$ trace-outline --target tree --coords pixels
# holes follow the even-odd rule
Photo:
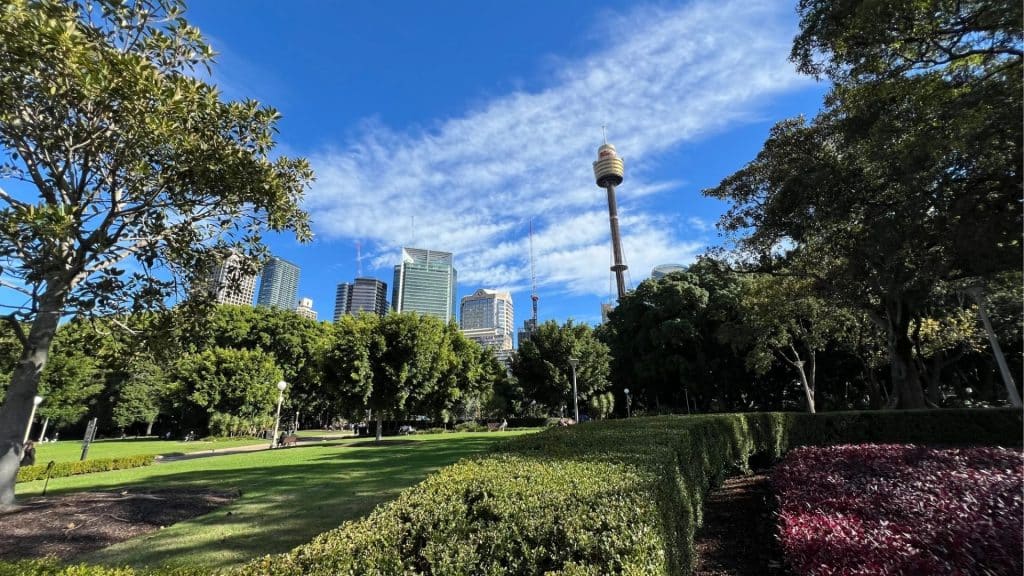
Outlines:
[[[37,411],[39,417],[49,420],[49,425],[56,427],[73,425],[80,421],[90,410],[90,401],[104,389],[104,383],[95,359],[87,355],[55,349],[55,353],[43,371],[38,393],[45,399]]]
[[[13,0],[0,13],[0,177],[14,185],[0,189],[0,286],[21,296],[26,303],[9,322],[23,346],[0,415],[0,507],[12,504],[23,430],[59,320],[66,315],[101,315],[162,305],[168,293],[195,283],[232,248],[245,256],[241,266],[254,269],[262,230],[294,230],[301,240],[309,239],[308,219],[298,204],[312,173],[305,159],[271,158],[277,112],[254,101],[224,102],[216,89],[196,77],[194,69],[208,67],[214,53],[195,28],[187,25],[180,0],[87,0],[71,3],[54,0]],[[31,325],[26,334],[16,317]]]
[[[577,324],[568,319],[562,326],[551,320],[539,325],[529,340],[522,342],[512,361],[511,371],[521,388],[526,401],[536,403],[546,409],[548,414],[558,413],[563,406],[572,406],[572,373],[569,358],[578,358],[577,370],[577,390],[581,404],[585,407],[589,398],[606,390],[609,386],[610,354],[607,346],[596,338],[592,329],[585,324]]]
[[[207,427],[209,416],[218,413],[252,419],[267,415],[274,409],[278,395],[276,384],[282,379],[282,372],[276,365],[272,356],[257,350],[239,350],[220,348],[215,348],[185,356],[178,362],[172,377],[176,384],[179,406],[194,407],[184,413],[194,415],[203,414],[208,418],[194,423],[198,426]]]
[[[622,299],[600,331],[602,339],[610,346],[616,382],[630,389],[634,402],[646,410],[686,412],[690,402],[705,410],[741,410],[753,407],[757,390],[754,375],[744,367],[745,350],[739,350],[726,333],[727,329],[742,323],[739,314],[741,291],[740,275],[731,272],[722,263],[704,257],[682,272],[675,272],[662,279],[645,281]]]
[[[816,412],[815,397],[818,353],[826,349],[827,345],[846,331],[846,326],[855,320],[850,314],[834,307],[815,295],[810,281],[790,276],[751,275],[743,283],[743,293],[740,302],[741,328],[735,335],[740,344],[748,349],[747,365],[762,375],[778,360],[793,368],[799,378],[805,396],[807,409],[812,413]]]
[[[146,423],[145,435],[151,435],[153,426],[169,391],[168,380],[163,370],[154,361],[142,360],[132,366],[131,375],[121,384],[116,402],[113,407],[112,416],[113,422],[119,427],[123,429],[137,423]]]
[[[801,29],[792,56],[804,72],[829,76],[836,84],[820,114],[810,124],[801,118],[778,123],[756,159],[706,194],[733,202],[721,225],[736,236],[744,261],[766,271],[774,269],[781,255],[787,269],[813,279],[821,293],[864,311],[885,331],[894,387],[901,408],[922,408],[926,401],[914,355],[913,326],[941,296],[936,287],[971,279],[986,279],[1020,266],[1022,136],[1021,33],[1018,24],[1021,7],[1003,3],[829,2],[806,0],[800,3]]]
[[[382,438],[384,413],[398,413],[427,400],[436,390],[451,358],[451,348],[446,337],[445,325],[437,318],[410,313],[387,314],[382,318],[366,314],[357,317],[345,316],[336,326],[334,343],[325,355],[325,368],[334,381],[338,395],[363,408],[372,410],[377,419],[377,442]]]

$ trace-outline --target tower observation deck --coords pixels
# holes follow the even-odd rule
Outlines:
[[[615,187],[623,182],[624,163],[613,145],[606,142],[598,150],[598,159],[593,163],[593,167],[596,183],[600,187],[605,188],[607,195],[614,262],[610,269],[615,273],[618,299],[625,297],[626,289],[624,273],[628,268],[623,259],[615,193]]]

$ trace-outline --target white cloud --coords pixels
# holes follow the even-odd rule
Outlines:
[[[591,167],[603,122],[610,126],[610,137],[627,161],[627,179],[619,194],[626,257],[638,281],[657,263],[687,261],[703,247],[697,239],[680,237],[680,228],[664,215],[642,210],[634,200],[676,189],[680,183],[649,179],[659,154],[685,142],[754,118],[766,98],[807,85],[786,60],[794,31],[790,5],[769,1],[700,2],[674,10],[646,8],[626,14],[608,15],[607,25],[616,28],[606,49],[578,61],[562,62],[550,87],[538,92],[516,92],[494,99],[458,117],[440,120],[432,130],[395,131],[377,122],[367,121],[356,138],[338,149],[312,155],[318,178],[306,201],[317,233],[328,238],[358,238],[375,243],[373,265],[390,270],[402,244],[455,252],[462,285],[525,287],[529,281],[527,222],[534,217],[538,277],[542,284],[560,287],[577,294],[607,294],[609,246],[604,194],[594,186]],[[702,220],[677,217],[701,233]]]

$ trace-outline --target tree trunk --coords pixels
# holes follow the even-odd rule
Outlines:
[[[43,442],[48,426],[49,421],[49,417],[44,418],[44,422],[38,438],[38,442]]]
[[[926,404],[919,373],[916,367],[913,342],[909,335],[912,316],[909,303],[899,300],[887,302],[885,323],[891,367],[893,391],[900,409],[918,409],[925,408]]]
[[[377,419],[376,438],[376,442],[380,443],[382,439],[383,423],[383,414],[381,410],[377,410]]]
[[[796,365],[803,387],[807,404],[808,410],[812,414],[816,413],[815,406],[814,393],[808,380],[807,375],[804,369],[804,364],[802,361],[798,361],[795,365]]]
[[[896,333],[890,337],[889,348],[894,392],[897,398],[898,407],[902,409],[918,409],[926,407],[925,399],[921,385],[920,378],[913,355],[912,343],[905,332],[901,335]]]
[[[33,400],[37,393],[41,373],[47,361],[49,350],[57,328],[64,302],[64,291],[53,292],[47,291],[39,300],[39,307],[23,346],[21,355],[12,375],[10,384],[3,405],[0,409],[0,509],[13,505],[15,496],[14,488],[22,454],[25,428],[33,406]]]
[[[147,423],[147,427],[145,432],[145,436],[151,436],[152,434],[152,429],[155,422],[155,418],[150,420]]]

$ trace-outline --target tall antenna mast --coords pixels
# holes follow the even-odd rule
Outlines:
[[[532,307],[532,318],[534,327],[535,327],[538,319],[538,305],[539,297],[537,293],[536,277],[534,259],[533,236],[533,221],[532,217],[530,221],[529,234],[530,257],[531,277],[531,281],[532,289],[531,293]]]
[[[363,275],[361,262],[362,258],[361,253],[361,242],[359,239],[355,242],[357,254],[356,260],[357,258],[357,278],[361,278]]]

